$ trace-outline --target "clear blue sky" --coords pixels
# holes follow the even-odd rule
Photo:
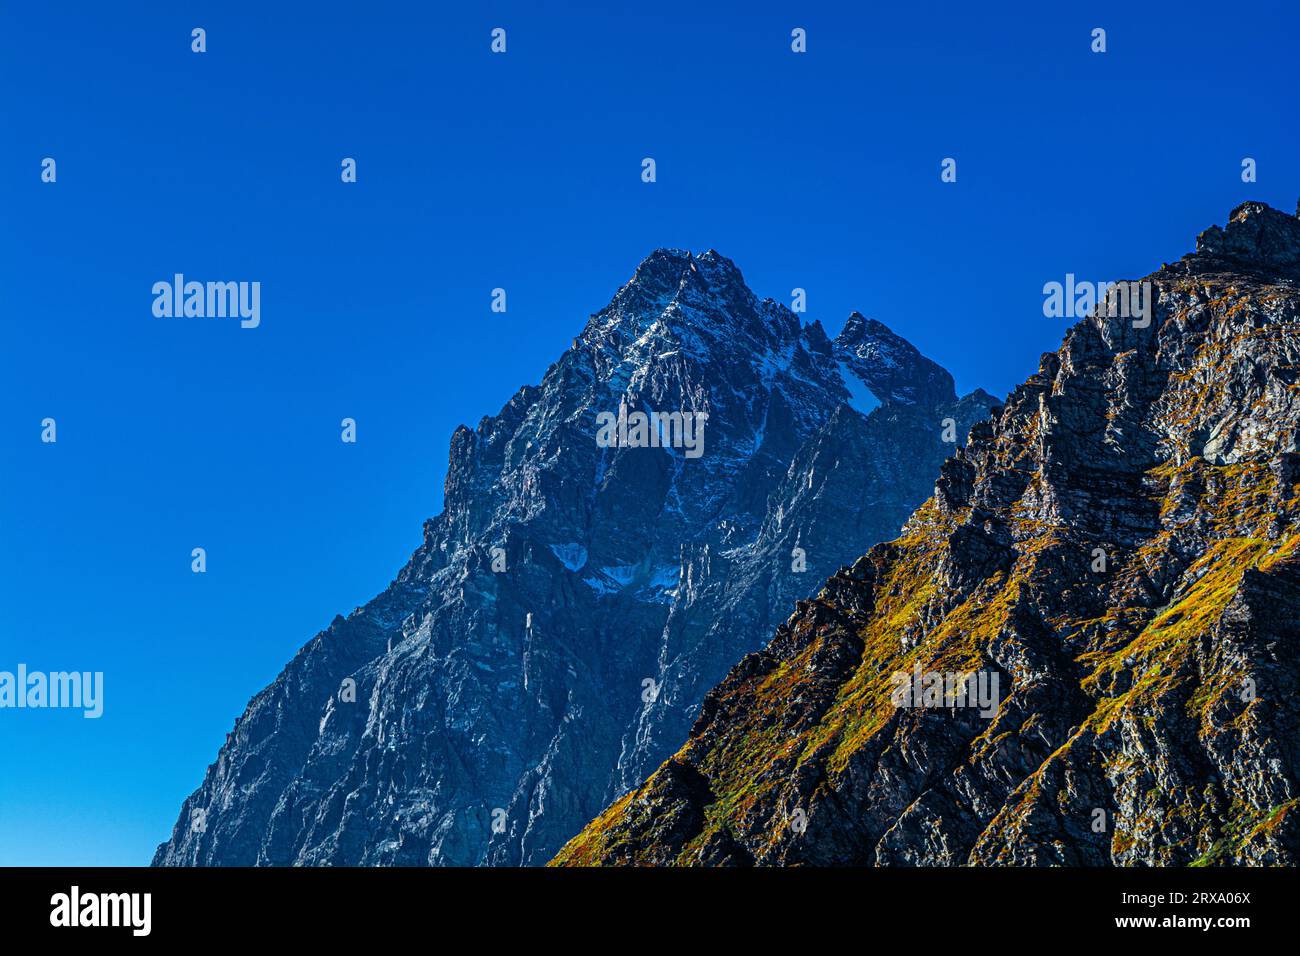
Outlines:
[[[809,314],[835,333],[853,308],[880,319],[953,371],[960,388],[1006,393],[1059,344],[1066,322],[1042,317],[1042,284],[1071,272],[1091,280],[1135,277],[1192,249],[1193,236],[1250,197],[1293,211],[1299,190],[1294,3],[847,4],[814,3],[227,3],[5,4],[0,33],[0,669],[105,671],[105,715],[0,710],[0,864],[146,864],[245,704],[317,630],[382,589],[420,540],[421,521],[438,512],[450,434],[496,411],[520,385],[535,381],[653,247],[715,248],[736,261],[757,293],[785,299],[796,285],[808,289]],[[151,285],[179,271],[194,279],[261,281],[262,327],[243,331],[233,321],[153,318]],[[360,423],[355,447],[338,440],[343,416]],[[340,183],[342,157],[357,158],[359,183]],[[208,574],[190,573],[190,550],[207,548]],[[490,54],[489,31],[507,29],[507,54]],[[58,420],[58,444],[40,443],[42,418]],[[208,53],[190,53],[192,27],[207,29]],[[808,30],[808,54],[789,51],[794,26]],[[942,158],[958,159],[958,182],[940,183]],[[1089,32],[1108,30],[1108,53],[1091,54]],[[490,291],[507,288],[508,313],[490,312]],[[56,158],[58,183],[40,183],[40,161]],[[1240,161],[1256,158],[1260,181],[1242,184]],[[658,183],[639,181],[644,156],[657,159]]]

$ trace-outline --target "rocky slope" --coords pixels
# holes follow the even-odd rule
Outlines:
[[[162,865],[413,864],[543,864],[597,812],[659,765],[684,737],[704,695],[745,654],[757,648],[792,604],[869,543],[890,538],[929,492],[941,463],[955,448],[943,440],[987,416],[992,400],[979,392],[958,401],[950,375],[880,324],[854,315],[835,342],[775,302],[755,298],[730,260],[662,249],[650,256],[537,385],[522,388],[498,414],[453,435],[443,513],[425,524],[423,542],[386,592],[318,634],[248,706],[153,861]],[[632,410],[708,412],[700,455],[683,448],[599,446],[597,415]]]
[[[616,802],[559,853],[560,864],[1182,865],[1300,863],[1300,425],[1300,221],[1259,203],[1246,203],[1199,237],[1196,252],[1148,277],[1155,304],[1149,325],[1102,310],[1081,323],[989,420],[974,426],[965,452],[945,463],[931,499],[914,514],[901,535],[833,575],[814,599],[802,601],[768,646],[744,659],[707,698],[685,745],[638,788]],[[1000,692],[985,711],[963,696],[899,694],[898,673],[918,675],[926,692],[934,675],[964,674]]]

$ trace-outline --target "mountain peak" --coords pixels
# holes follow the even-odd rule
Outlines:
[[[658,293],[673,292],[694,276],[706,285],[724,288],[747,288],[742,273],[732,260],[711,249],[699,254],[678,248],[662,247],[654,250],[641,261],[625,288],[633,286]]]
[[[589,344],[614,344],[640,341],[652,333],[662,344],[699,354],[726,342],[747,344],[757,355],[789,345],[801,334],[800,321],[784,307],[769,300],[760,300],[748,287],[741,272],[733,261],[712,249],[700,253],[674,248],[657,248],[639,263],[630,280],[618,290],[607,307],[592,317],[582,339]]]
[[[423,542],[384,593],[313,639],[249,706],[154,858],[158,864],[295,865],[509,865],[543,863],[606,804],[662,764],[691,726],[705,694],[834,570],[895,531],[927,494],[952,447],[941,439],[939,421],[950,414],[964,435],[988,408],[916,406],[877,414],[819,324],[804,326],[788,308],[750,293],[734,263],[714,251],[657,250],[647,256],[605,309],[592,317],[580,341],[476,429],[459,428],[451,440],[443,512],[425,523]],[[601,440],[601,413],[627,419],[645,411],[667,420],[651,437]],[[875,326],[872,342],[888,342],[891,355],[914,356],[914,349]],[[646,699],[647,679],[663,692]]]
[[[906,404],[937,405],[953,401],[955,397],[955,386],[950,373],[920,353],[918,349],[883,323],[853,311],[834,342],[836,354],[879,396]]]
[[[1196,259],[1226,260],[1239,265],[1286,273],[1300,274],[1300,218],[1286,214],[1259,201],[1247,201],[1232,209],[1225,227],[1212,226],[1197,237]],[[1300,204],[1296,211],[1300,217]]]
[[[864,317],[861,313],[855,310],[848,317],[841,333],[841,337],[855,340],[867,337],[898,338],[887,325],[875,319]]]

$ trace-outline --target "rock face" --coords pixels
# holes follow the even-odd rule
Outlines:
[[[1148,277],[1153,303],[1149,324],[1102,309],[1081,323],[989,420],[974,426],[965,452],[945,463],[933,496],[910,519],[902,535],[834,574],[815,598],[801,602],[767,647],[748,656],[707,696],[686,744],[640,787],[617,801],[558,854],[560,864],[1171,865],[1300,864],[1300,367],[1300,220],[1249,202],[1200,236],[1196,252]],[[938,677],[957,674],[998,692],[988,708],[970,707],[972,695],[940,693]]]
[[[882,325],[854,315],[836,341],[773,301],[755,298],[730,260],[661,249],[650,256],[537,385],[522,388],[498,415],[453,435],[443,513],[425,523],[423,543],[384,593],[317,635],[249,705],[153,861],[161,865],[407,864],[542,864],[609,802],[645,778],[681,742],[706,692],[743,656],[759,647],[791,605],[866,545],[892,536],[931,490],[941,462],[994,402],[982,392],[957,400],[951,376]],[[701,447],[601,447],[598,415],[637,411],[708,413]]]

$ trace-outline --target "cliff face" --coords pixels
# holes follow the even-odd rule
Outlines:
[[[1149,324],[1101,310],[1069,331],[1061,348],[971,435],[966,451],[945,463],[932,497],[912,517],[901,535],[832,575],[815,599],[801,601],[767,647],[748,656],[708,695],[686,743],[637,789],[617,801],[560,851],[557,864],[679,864],[1076,865],[1297,864],[1300,860],[1300,537],[1300,221],[1261,204],[1248,202],[1198,238],[1197,251],[1149,276],[1153,304]],[[992,691],[976,706],[938,679],[971,674],[969,686]]]
[[[855,315],[835,341],[772,301],[755,298],[730,260],[662,249],[650,256],[537,385],[525,387],[495,416],[453,435],[443,513],[425,524],[423,542],[386,592],[318,634],[248,706],[153,861],[161,865],[410,864],[543,864],[607,803],[646,777],[681,742],[705,693],[745,654],[758,648],[792,604],[868,543],[891,537],[931,489],[940,464],[954,449],[944,433],[961,435],[993,405],[982,392],[957,400],[951,376],[882,325]],[[616,416],[637,411],[708,413],[699,447],[610,447],[597,441],[602,413]]]

